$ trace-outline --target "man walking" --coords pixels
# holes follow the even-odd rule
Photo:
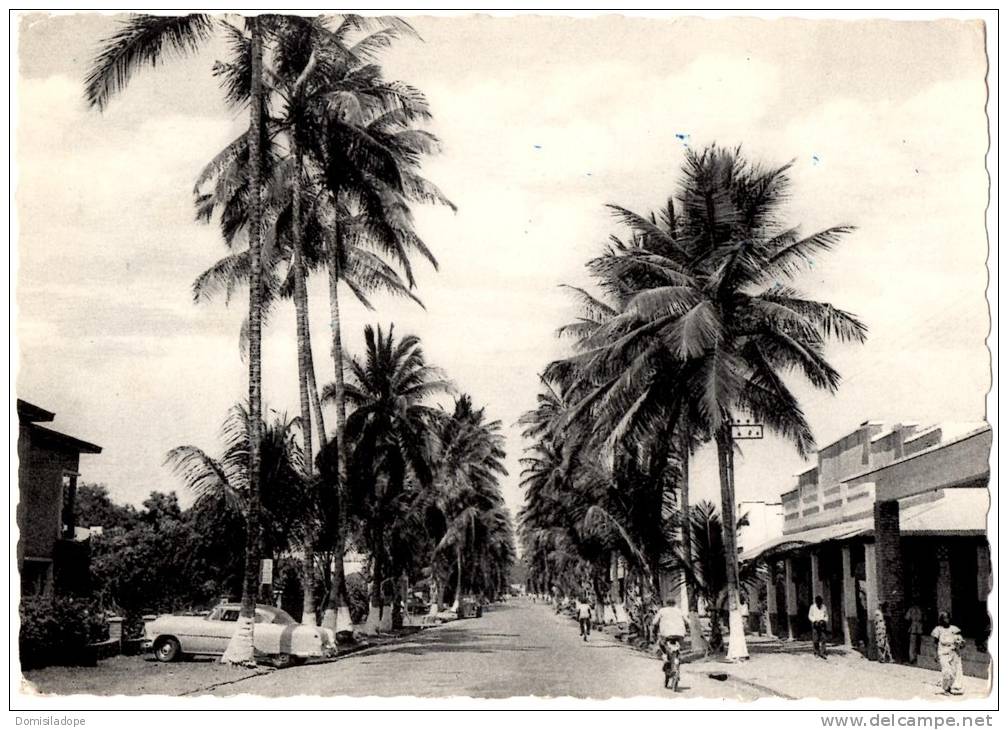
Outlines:
[[[826,659],[825,640],[825,636],[828,619],[828,615],[823,604],[823,599],[821,595],[816,595],[812,606],[810,607],[808,617],[812,626],[813,636],[813,649],[816,656]]]
[[[580,597],[576,604],[576,614],[579,622],[580,630],[580,635],[583,641],[587,642],[591,631],[591,622],[593,611],[592,607],[585,597]]]

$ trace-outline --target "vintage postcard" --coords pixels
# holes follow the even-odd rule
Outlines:
[[[13,43],[13,413],[18,422],[11,527],[17,546],[11,598],[12,708],[139,708],[153,695],[168,708],[275,707],[297,696],[324,710],[345,697],[410,698],[414,708],[449,699],[564,698],[563,705],[634,698],[650,708],[796,707],[867,700],[959,717],[997,704],[991,458],[995,435],[986,403],[997,373],[988,345],[997,286],[988,148],[996,148],[996,59],[988,58],[991,14],[856,16],[485,12],[214,12],[13,12]]]

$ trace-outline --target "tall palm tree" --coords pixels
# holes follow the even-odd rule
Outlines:
[[[365,539],[371,554],[372,578],[367,629],[375,632],[381,625],[390,629],[391,612],[383,610],[382,587],[390,568],[389,541],[396,537],[389,532],[403,503],[401,498],[410,478],[421,486],[432,483],[429,435],[441,413],[426,403],[430,397],[451,392],[452,386],[441,371],[427,364],[418,337],[407,335],[397,340],[392,325],[387,331],[368,325],[365,329],[365,350],[363,358],[353,357],[348,362],[349,378],[342,391],[352,409],[347,420],[346,438],[354,445],[349,466],[347,504],[364,522]],[[323,400],[329,402],[335,397],[336,387],[331,384],[323,390]]]
[[[426,497],[426,508],[433,538],[436,542],[432,556],[431,575],[440,588],[438,577],[455,573],[454,606],[457,611],[464,587],[468,568],[470,586],[475,587],[478,582],[476,574],[480,563],[507,559],[505,531],[510,530],[510,522],[499,487],[499,478],[507,474],[504,464],[504,442],[499,421],[488,421],[483,408],[475,408],[469,396],[463,395],[456,399],[452,413],[439,421],[434,461],[437,465],[431,490]],[[440,604],[440,591],[436,590],[435,603]]]
[[[264,248],[276,256],[267,258],[274,266],[285,265],[287,274],[279,277],[267,266],[264,312],[278,292],[294,299],[297,327],[299,388],[303,437],[307,452],[312,452],[311,410],[313,406],[320,439],[324,442],[326,435],[311,351],[306,281],[310,269],[323,265],[327,224],[325,206],[320,206],[320,174],[311,143],[334,100],[344,105],[355,103],[355,95],[389,95],[389,90],[366,85],[374,74],[358,78],[350,74],[410,27],[395,18],[367,18],[345,14],[334,31],[328,19],[285,16],[274,19],[271,29],[274,47],[273,68],[269,70],[270,90],[280,114],[273,118],[264,142],[281,141],[273,155],[266,155],[267,210]],[[229,245],[247,221],[247,139],[243,136],[223,150],[206,168],[196,184],[198,217],[208,219],[220,206],[222,230]],[[368,308],[365,292],[377,289],[412,296],[395,271],[376,256],[351,242],[339,251],[339,276]],[[236,61],[214,65],[232,104],[247,104],[248,51],[245,36],[231,27],[231,43]],[[219,262],[198,279],[194,290],[199,298],[223,285],[229,289],[248,274],[247,251],[237,251]],[[312,544],[305,545],[305,621],[314,620]],[[348,35],[356,30],[366,33],[352,42]],[[348,134],[346,144],[359,146],[359,140]],[[312,470],[312,459],[307,459],[307,469]]]
[[[688,150],[678,214],[671,202],[662,224],[613,205],[617,217],[634,231],[633,243],[612,248],[601,261],[624,280],[637,281],[637,290],[622,310],[587,337],[578,363],[601,383],[589,397],[606,401],[612,410],[623,411],[616,428],[622,435],[649,425],[657,411],[673,405],[678,413],[697,413],[696,429],[712,436],[718,452],[730,614],[729,658],[747,657],[739,607],[734,505],[732,422],[745,413],[793,443],[801,455],[813,448],[813,436],[798,402],[781,377],[782,372],[798,371],[815,387],[835,392],[841,375],[824,359],[826,340],[863,342],[867,329],[854,316],[825,303],[806,299],[792,286],[779,282],[792,277],[817,254],[833,249],[851,227],[832,227],[802,238],[796,228],[782,228],[779,209],[788,188],[787,166],[768,170],[746,162],[739,151],[711,147],[700,152]]]
[[[422,93],[402,83],[383,81],[376,66],[347,66],[342,83],[348,91],[324,107],[325,114],[320,121],[320,133],[312,135],[312,153],[321,166],[323,195],[318,202],[327,211],[326,240],[334,377],[331,394],[336,413],[336,436],[342,485],[345,481],[348,452],[345,436],[346,418],[339,286],[348,245],[368,246],[385,256],[402,269],[408,285],[414,286],[410,256],[416,252],[436,266],[436,260],[414,230],[409,204],[416,201],[452,205],[435,187],[415,172],[423,155],[437,150],[437,138],[412,126],[431,116]],[[342,615],[349,617],[340,603],[341,594],[332,592],[324,617],[324,626],[336,625]],[[343,569],[337,560],[337,573]]]
[[[261,274],[260,249],[261,212],[260,199],[260,137],[263,113],[262,60],[263,27],[259,17],[250,17],[245,20],[251,37],[249,125],[249,153],[251,198],[250,215],[250,248],[251,261],[249,315],[249,407],[253,432],[250,437],[248,506],[249,510],[246,562],[240,619],[222,660],[229,663],[254,664],[253,631],[258,572],[259,484],[261,401],[261,323],[260,294]],[[192,53],[211,36],[214,22],[208,15],[169,16],[135,15],[124,22],[122,28],[107,40],[88,73],[85,82],[85,96],[92,107],[104,109],[113,95],[122,90],[137,67],[159,63],[167,52]]]

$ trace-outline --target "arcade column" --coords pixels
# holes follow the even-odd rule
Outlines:
[[[848,647],[853,646],[854,627],[857,622],[857,589],[853,574],[850,545],[846,544],[842,546],[842,626],[844,634],[844,644]]]
[[[900,513],[899,502],[895,500],[875,502],[874,510],[877,587],[879,605],[886,619],[890,645],[894,656],[898,660],[905,660],[906,656],[905,648],[906,638],[903,624],[904,606],[904,593],[902,559],[900,541]]]
[[[785,560],[785,595],[787,618],[788,636],[788,640],[794,640],[795,621],[797,616],[797,593],[794,578],[793,563],[792,558],[788,557]]]

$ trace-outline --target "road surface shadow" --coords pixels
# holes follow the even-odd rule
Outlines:
[[[467,628],[455,628],[443,627],[435,630],[425,631],[413,635],[406,642],[399,642],[365,651],[368,656],[395,654],[421,655],[446,652],[487,654],[504,651],[524,652],[542,650],[543,646],[501,642],[500,638],[517,638],[518,634],[498,633],[480,633]]]

